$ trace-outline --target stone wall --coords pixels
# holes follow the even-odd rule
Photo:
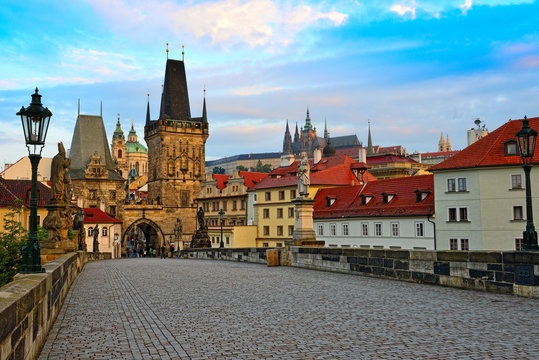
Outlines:
[[[248,262],[252,263],[267,264],[266,251],[272,248],[235,248],[231,249],[225,248],[222,249],[216,248],[207,249],[190,249],[176,253],[176,257],[186,257],[190,259],[224,260],[231,261]],[[279,256],[282,250],[278,248]]]
[[[18,274],[14,281],[0,288],[0,359],[36,359],[47,337],[49,331],[61,308],[65,298],[72,283],[80,272],[86,262],[105,258],[103,254],[78,252],[63,255],[44,265],[46,272],[39,274]]]
[[[292,247],[291,262],[292,266],[303,268],[363,275],[413,282],[492,292],[511,294],[528,297],[539,298],[539,252],[463,251],[398,250],[323,248]]]

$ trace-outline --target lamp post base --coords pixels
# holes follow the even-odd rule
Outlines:
[[[36,242],[23,246],[21,250],[22,256],[22,266],[21,273],[25,274],[32,273],[44,273],[45,269],[41,267],[41,262],[40,249],[37,243]]]

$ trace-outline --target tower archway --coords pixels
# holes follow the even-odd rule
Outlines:
[[[158,254],[165,239],[164,235],[160,227],[152,220],[145,218],[140,218],[129,225],[124,232],[122,238],[122,244],[123,252],[126,253],[128,247],[133,247],[137,249],[144,248],[148,253],[150,248],[152,248],[154,254]],[[137,234],[135,239],[132,239],[133,234]]]

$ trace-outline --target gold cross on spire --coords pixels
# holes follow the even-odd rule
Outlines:
[[[168,59],[168,55],[169,51],[168,47],[169,43],[167,41],[166,45],[166,49],[167,61]]]

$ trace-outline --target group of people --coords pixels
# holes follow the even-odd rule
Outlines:
[[[151,246],[149,249],[143,248],[136,249],[128,248],[127,251],[127,257],[130,258],[134,257],[138,258],[147,257],[151,257],[155,256],[154,250]],[[162,244],[160,254],[162,259],[167,257],[166,247],[165,244]],[[175,247],[173,243],[171,245],[170,243],[169,253],[173,256],[175,251]]]

